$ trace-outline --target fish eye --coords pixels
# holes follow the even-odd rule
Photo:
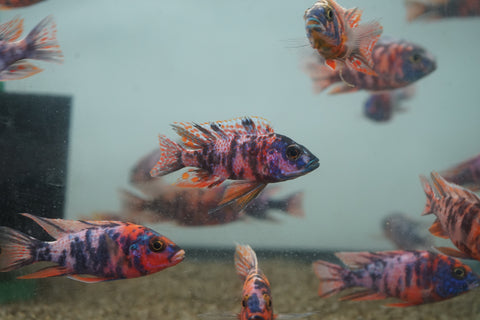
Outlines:
[[[325,12],[325,16],[328,21],[332,21],[333,19],[333,10],[331,8],[327,7]]]
[[[156,237],[150,239],[149,246],[150,250],[154,252],[159,252],[163,251],[166,247],[166,244],[160,238]]]
[[[421,61],[421,55],[419,53],[416,53],[412,54],[409,58],[409,60],[413,63],[417,63]]]
[[[293,145],[289,145],[286,149],[286,155],[289,160],[294,161],[298,159],[301,153],[301,150],[299,146],[294,144]]]
[[[265,303],[268,309],[271,309],[272,305],[272,301],[270,296],[268,294],[264,294],[263,297],[265,301]]]
[[[466,271],[465,268],[461,267],[456,267],[455,269],[454,267],[452,274],[454,278],[460,280],[464,279],[466,275]]]
[[[242,307],[244,307],[244,309],[247,305],[248,300],[249,296],[247,295],[245,295],[242,301]]]

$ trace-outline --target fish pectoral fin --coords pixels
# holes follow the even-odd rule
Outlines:
[[[190,169],[182,174],[182,175],[177,181],[174,185],[181,187],[189,187],[196,188],[213,187],[221,183],[225,180],[221,177],[216,175],[212,175],[211,173],[206,170],[196,168],[198,169]]]
[[[418,303],[406,302],[400,302],[398,303],[390,303],[385,305],[385,306],[390,307],[406,307],[418,305]]]
[[[30,279],[45,278],[49,277],[62,276],[68,274],[68,272],[67,268],[60,266],[51,266],[42,269],[33,273],[17,277],[17,279]]]
[[[350,301],[361,301],[378,300],[382,300],[386,298],[387,298],[387,296],[383,294],[369,290],[367,289],[368,290],[363,290],[355,292],[351,294],[344,296],[339,299],[341,301],[349,300]]]
[[[435,221],[429,229],[428,228],[429,232],[435,236],[446,239],[449,239],[449,235],[447,233],[443,228],[439,220],[437,218]]]
[[[263,183],[253,182],[237,181],[239,182],[234,182],[228,186],[224,193],[223,199],[219,203],[217,207],[209,211],[210,214],[223,208],[229,206],[237,212],[242,210],[264,189],[267,184]]]
[[[446,255],[462,259],[473,259],[472,257],[456,249],[451,248],[447,247],[435,247],[435,249],[441,252]]]
[[[114,278],[99,277],[93,276],[87,276],[73,275],[69,275],[68,278],[74,280],[79,281],[85,283],[96,283],[101,282],[114,280]]]
[[[12,64],[7,68],[0,73],[0,81],[18,80],[26,78],[43,71],[43,69],[39,68],[32,64],[23,60],[21,60]]]

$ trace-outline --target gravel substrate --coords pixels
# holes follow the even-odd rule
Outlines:
[[[53,319],[101,319],[130,320],[145,319],[180,320],[199,319],[198,314],[205,313],[237,313],[240,308],[242,282],[236,277],[232,258],[232,262],[222,261],[185,261],[175,267],[147,277],[94,284],[86,284],[64,278],[39,279],[35,299],[26,301],[14,302],[0,305],[0,320],[40,319],[46,320]],[[338,302],[336,297],[321,300],[317,295],[317,282],[310,265],[302,262],[298,263],[283,259],[260,259],[260,266],[271,282],[274,308],[277,313],[298,313],[318,311],[307,319],[337,320],[350,319],[356,320],[379,319],[439,320],[466,319],[480,319],[480,311],[478,305],[480,291],[477,290],[451,300],[417,307],[399,308],[383,307],[384,301],[348,302]]]

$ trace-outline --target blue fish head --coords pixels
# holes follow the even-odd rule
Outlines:
[[[447,258],[445,259],[441,259],[438,264],[436,273],[433,280],[436,293],[441,297],[445,299],[453,297],[469,291],[479,286],[480,284],[480,277],[473,272],[470,267],[453,258]]]
[[[404,75],[404,82],[410,84],[426,76],[435,71],[437,66],[435,57],[430,53],[421,47],[417,45],[410,45],[407,50],[402,51],[402,59],[403,63],[402,68]]]

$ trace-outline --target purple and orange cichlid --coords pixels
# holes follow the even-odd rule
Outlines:
[[[441,172],[440,175],[448,181],[453,183],[467,188],[475,192],[480,191],[480,154],[476,156],[462,162],[448,169]]]
[[[90,283],[139,277],[154,273],[175,265],[182,261],[184,257],[184,251],[169,239],[148,228],[136,224],[113,221],[81,221],[41,218],[24,212],[23,215],[33,220],[48,232],[56,240],[51,242],[44,242],[7,227],[0,227],[0,272],[6,272],[41,261],[53,262],[58,265],[45,268],[33,273],[19,277],[19,279],[29,279],[59,276],[67,276],[74,280]]]
[[[408,86],[408,87],[374,93],[370,94],[369,98],[367,100],[364,105],[364,115],[369,119],[376,122],[386,122],[390,120],[395,112],[406,110],[399,105],[404,100],[409,99],[413,96],[415,91],[413,86]]]
[[[373,68],[372,50],[381,34],[383,30],[382,26],[376,21],[359,24],[363,12],[357,8],[345,9],[333,0],[319,0],[310,8],[305,11],[304,18],[306,26],[306,33],[312,48],[316,50],[325,59],[325,63],[334,70],[338,70],[342,73],[346,69],[353,69],[359,72],[372,75],[377,74]],[[344,64],[348,68],[343,68]]]
[[[176,171],[185,167],[194,167],[183,174],[176,185],[183,187],[213,187],[220,184],[227,179],[238,180],[229,185],[218,208],[231,205],[237,211],[241,210],[264,189],[267,184],[293,179],[306,174],[319,167],[319,160],[308,149],[285,136],[275,133],[269,123],[264,119],[256,117],[245,117],[225,121],[209,122],[200,124],[192,123],[174,123],[173,128],[182,138],[180,145],[161,134],[159,138],[161,153],[160,158],[150,173],[152,177],[161,176]]]
[[[429,230],[432,234],[438,237],[451,240],[458,250],[447,247],[437,247],[438,250],[448,255],[460,258],[480,260],[480,197],[469,190],[457,185],[448,182],[436,172],[432,172],[431,175],[432,182],[430,183],[426,177],[420,176],[421,181],[427,198],[426,204],[422,215],[434,214],[436,219]]]
[[[343,297],[339,300],[350,300],[355,301],[378,300],[394,297],[402,300],[405,302],[386,304],[392,307],[405,307],[446,300],[467,292],[479,286],[480,277],[473,272],[469,266],[456,259],[444,255],[426,251],[385,251],[383,252],[340,252],[335,254],[348,268],[342,267],[336,264],[320,260],[313,263],[314,272],[320,280],[319,295],[323,298],[331,296],[349,288],[360,287],[365,288]]]
[[[29,77],[43,70],[24,60],[29,59],[60,63],[63,61],[63,56],[56,38],[57,29],[52,16],[48,16],[41,21],[23,40],[16,41],[21,35],[23,31],[23,19],[16,18],[7,23],[0,25],[0,81],[17,80]]]
[[[419,19],[428,20],[436,20],[445,18],[462,17],[467,17],[480,16],[480,0],[405,0],[405,4],[407,9],[407,20],[411,21]]]
[[[376,75],[369,75],[350,69],[343,70],[342,74],[329,68],[324,65],[324,59],[316,53],[303,62],[303,69],[309,75],[313,82],[314,93],[321,92],[332,85],[337,84],[329,93],[333,94],[350,92],[354,92],[359,90],[380,91],[401,88],[410,85],[428,75],[436,70],[436,60],[434,56],[419,45],[403,40],[397,40],[390,38],[382,37],[376,44],[372,52],[373,65]]]
[[[45,0],[0,0],[0,10],[6,10],[15,8],[26,7],[43,1]]]

